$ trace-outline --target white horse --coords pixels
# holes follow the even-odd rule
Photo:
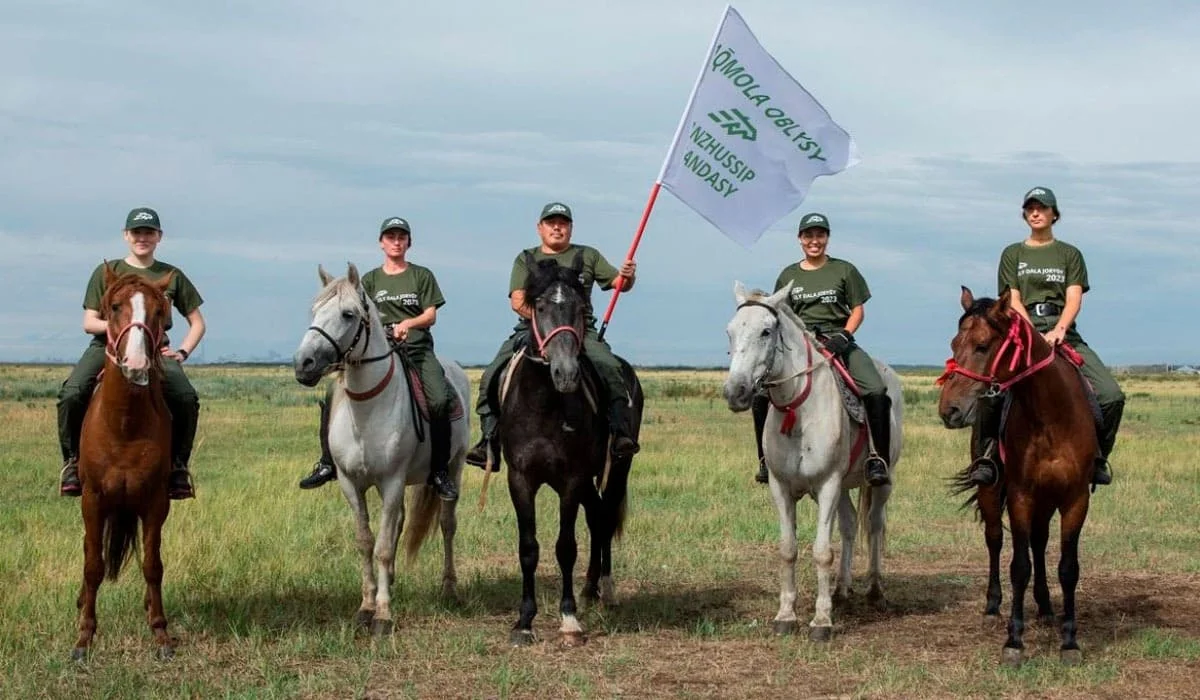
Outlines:
[[[394,573],[398,537],[403,530],[409,562],[415,557],[439,513],[444,545],[442,595],[455,596],[456,575],[453,556],[453,540],[456,530],[456,503],[444,503],[426,483],[430,467],[430,445],[427,422],[422,421],[426,440],[420,441],[416,433],[408,377],[396,353],[392,350],[374,303],[368,300],[355,266],[350,263],[346,277],[334,279],[319,266],[322,288],[312,306],[312,324],[304,335],[293,359],[297,381],[311,387],[330,371],[340,370],[329,416],[329,445],[342,491],[357,516],[357,540],[362,566],[362,599],[356,621],[378,634],[389,634],[393,627],[389,592]],[[463,461],[468,445],[470,428],[465,410],[463,418],[452,423],[449,473],[456,485],[460,483]],[[449,383],[462,402],[469,396],[469,380],[459,364],[441,359]],[[371,531],[365,492],[373,485],[383,500],[377,538]],[[405,526],[405,487],[413,487],[413,516]]]
[[[814,616],[810,623],[810,638],[815,641],[829,641],[832,632],[830,582],[833,565],[831,535],[836,504],[842,547],[837,596],[842,600],[850,595],[851,567],[858,515],[850,497],[850,489],[859,488],[859,509],[869,521],[870,562],[868,599],[878,607],[884,604],[881,569],[886,523],[886,506],[892,486],[870,487],[865,481],[864,466],[867,450],[860,439],[857,454],[854,448],[861,429],[848,415],[836,383],[835,370],[820,352],[819,342],[787,304],[791,283],[772,295],[757,291],[748,293],[739,281],[733,286],[737,309],[727,328],[730,344],[730,371],[723,390],[731,411],[746,411],[758,387],[767,388],[772,406],[763,433],[763,446],[769,474],[770,489],[778,511],[781,531],[780,552],[782,558],[780,607],[773,624],[776,634],[793,633],[797,628],[795,570],[797,555],[796,528],[796,502],[808,493],[818,504],[816,536],[813,548],[818,584]],[[887,365],[875,360],[892,401],[891,455],[885,455],[892,475],[900,456],[903,396],[898,377]]]

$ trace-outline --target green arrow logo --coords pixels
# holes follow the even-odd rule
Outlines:
[[[707,115],[715,122],[730,136],[739,136],[745,140],[750,141],[756,140],[757,131],[747,116],[737,109],[731,109],[711,113]]]

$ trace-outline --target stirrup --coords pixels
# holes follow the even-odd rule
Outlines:
[[[755,482],[762,484],[769,484],[769,476],[765,458],[760,458],[758,465],[758,471],[755,477]]]
[[[969,466],[967,476],[972,483],[978,486],[992,486],[999,482],[1000,470],[999,466],[994,459],[985,455],[976,458]],[[990,479],[981,478],[980,472],[984,470],[990,470],[991,474]]]
[[[168,497],[172,500],[185,500],[195,497],[190,471],[184,466],[177,466],[172,468],[169,476],[168,489]],[[184,483],[181,485],[174,483],[182,471],[184,478]]]
[[[1094,464],[1093,474],[1091,482],[1093,486],[1104,485],[1110,485],[1112,482],[1111,467],[1106,459],[1097,459]]]
[[[309,489],[318,487],[336,479],[336,467],[319,459],[314,465],[313,471],[299,482],[300,489]]]
[[[78,473],[78,462],[74,459],[70,459],[65,462],[60,472],[60,495],[64,496],[75,497],[81,496],[82,492],[82,485]],[[74,472],[73,478],[69,481],[67,479],[67,471],[72,468]]]
[[[867,482],[872,486],[883,486],[891,484],[887,463],[877,454],[873,453],[868,456],[864,466],[864,469]],[[878,473],[882,470],[882,474]]]

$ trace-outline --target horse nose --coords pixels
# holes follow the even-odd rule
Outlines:
[[[951,406],[944,410],[941,414],[942,419],[945,427],[953,429],[962,425],[963,416],[961,410],[956,406]]]

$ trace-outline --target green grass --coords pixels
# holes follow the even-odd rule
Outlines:
[[[553,555],[558,509],[548,489],[539,495],[538,645],[515,651],[506,642],[520,598],[515,521],[501,472],[483,512],[476,509],[482,474],[469,467],[458,512],[459,603],[439,599],[441,537],[433,537],[412,567],[399,563],[392,598],[398,629],[386,640],[357,635],[351,619],[361,597],[351,514],[336,486],[306,493],[294,488],[316,457],[316,390],[299,386],[286,368],[190,368],[202,401],[200,437],[193,464],[200,498],[174,506],[165,529],[165,595],[171,633],[181,640],[175,661],[156,663],[141,609],[142,586],[136,565],[100,589],[98,638],[92,660],[82,667],[69,662],[81,570],[79,502],[58,497],[54,397],[68,368],[0,365],[0,697],[108,697],[740,697],[766,694],[916,697],[1138,693],[1135,669],[1167,685],[1200,659],[1200,536],[1195,517],[1200,481],[1192,455],[1200,448],[1200,380],[1122,377],[1130,401],[1115,458],[1117,484],[1095,493],[1083,540],[1079,627],[1086,663],[1075,670],[1059,666],[1055,630],[1031,631],[1030,661],[1016,672],[997,666],[1003,630],[980,628],[986,560],[980,527],[947,491],[943,480],[961,466],[968,435],[939,426],[932,373],[905,375],[906,441],[891,505],[885,576],[891,610],[881,615],[858,603],[835,613],[835,639],[825,647],[804,639],[816,581],[810,556],[815,506],[807,499],[798,507],[800,636],[775,639],[769,628],[778,604],[777,519],[767,491],[753,483],[754,454],[748,414],[732,414],[720,399],[720,372],[647,372],[643,450],[635,462],[626,535],[614,551],[620,608],[583,610],[590,642],[568,651],[555,644],[559,580]],[[582,581],[587,537],[581,516],[576,581]]]

